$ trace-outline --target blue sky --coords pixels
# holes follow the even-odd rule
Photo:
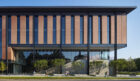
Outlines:
[[[122,49],[118,50],[118,58],[126,58],[126,59],[130,57],[131,56],[132,58],[136,58],[140,57],[140,0],[0,0],[0,6],[137,6],[137,9],[136,9],[132,12],[128,14],[127,21],[127,47]],[[109,53],[111,54],[112,57],[113,55],[113,53]]]

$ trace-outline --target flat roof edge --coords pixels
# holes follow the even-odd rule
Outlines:
[[[52,11],[59,11],[64,12],[62,11],[75,12],[125,12],[127,14],[131,12],[132,11],[138,7],[135,6],[0,6],[0,12],[16,12],[14,11],[19,12],[17,11],[22,12],[33,12],[31,11],[38,12],[36,11],[41,12],[47,12],[47,10]]]

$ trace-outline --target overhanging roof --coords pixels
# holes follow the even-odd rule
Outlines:
[[[111,13],[109,12],[113,13],[111,12],[117,13],[117,12],[121,13],[125,13],[127,14],[136,8],[136,6],[0,6],[0,13],[12,13],[12,12],[16,13],[14,12],[19,13],[25,12],[24,13],[26,12],[31,13],[29,12],[34,13],[39,13],[43,12],[41,13],[50,12],[90,12],[88,13],[93,12],[100,12],[98,13],[102,12],[106,12]]]

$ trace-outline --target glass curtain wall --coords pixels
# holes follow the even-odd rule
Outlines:
[[[89,66],[89,74],[92,75],[104,75],[108,74],[109,70],[108,65],[109,67],[109,51],[92,51],[94,52],[90,52],[89,63],[90,61]]]
[[[13,73],[16,74],[25,73],[23,74],[37,72],[37,73],[54,74],[64,74],[68,73],[72,75],[73,74],[87,74],[87,52],[83,51],[62,51],[62,52],[61,54],[60,50],[51,51],[37,50],[36,51],[36,52],[33,56],[33,51],[27,51],[23,50],[25,51],[15,51],[15,55],[16,61],[13,65],[14,69],[13,67]],[[35,63],[43,61],[44,63],[44,59],[46,63],[44,64],[47,65],[43,68],[36,68],[34,65]]]

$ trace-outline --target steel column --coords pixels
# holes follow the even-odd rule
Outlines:
[[[115,38],[114,51],[114,59],[116,62],[117,58],[117,15],[115,13]],[[117,65],[115,63],[114,69],[114,73],[115,77],[117,73],[117,67],[116,69]]]

